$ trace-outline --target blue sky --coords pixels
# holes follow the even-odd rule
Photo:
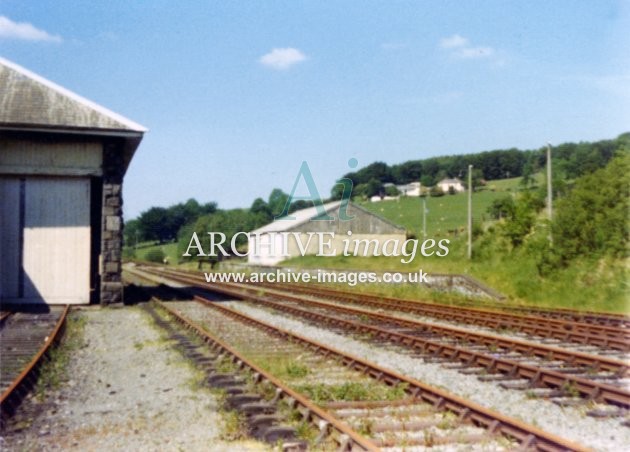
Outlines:
[[[377,160],[392,164],[425,157],[513,147],[537,148],[547,143],[613,138],[630,127],[630,1],[477,1],[473,2],[421,1],[353,1],[177,2],[169,1],[105,2],[0,0],[0,55],[149,128],[127,174],[125,185],[125,213],[128,219],[153,205],[169,205],[193,197],[202,202],[217,201],[224,208],[249,206],[256,197],[266,197],[275,186],[289,192],[302,161],[308,162],[320,191],[328,194],[335,179],[348,171],[347,160],[355,156],[361,167]]]

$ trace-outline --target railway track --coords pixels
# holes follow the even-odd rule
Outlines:
[[[266,290],[263,296],[257,288],[233,284],[212,285],[200,282],[197,278],[173,272],[159,272],[183,284],[214,290],[238,298],[260,303],[269,308],[303,318],[316,323],[364,335],[372,341],[391,343],[408,349],[425,359],[457,362],[463,373],[478,373],[481,380],[497,380],[504,388],[521,390],[546,389],[537,396],[555,399],[556,403],[566,405],[582,404],[586,401],[595,401],[619,407],[611,410],[595,409],[588,412],[594,416],[622,416],[630,406],[630,395],[620,379],[628,376],[628,367],[626,362],[549,346],[454,328],[447,328],[372,312],[333,305],[283,293],[272,295],[274,291]],[[156,269],[147,269],[155,274]]]
[[[433,318],[445,321],[463,323],[501,331],[517,332],[554,341],[570,342],[584,346],[596,347],[610,351],[625,353],[630,352],[630,319],[624,316],[605,315],[599,316],[594,314],[576,315],[575,311],[561,310],[554,314],[550,311],[539,309],[533,310],[539,315],[534,315],[532,311],[518,314],[488,309],[446,305],[366,294],[362,294],[321,287],[296,284],[281,284],[255,283],[256,286],[293,293],[298,293],[361,306],[393,310],[403,313]],[[198,273],[178,271],[195,278],[200,278]],[[571,317],[580,319],[581,321],[570,320]],[[609,324],[616,320],[617,324]]]
[[[510,314],[516,314],[520,316],[549,318],[557,320],[562,320],[574,323],[583,323],[616,328],[623,330],[630,331],[630,316],[618,313],[606,313],[584,310],[579,310],[564,308],[549,308],[508,304],[486,301],[483,308],[479,308],[477,304],[465,301],[461,301],[452,307],[502,313],[508,310]],[[338,299],[342,296],[344,300],[363,300],[368,299],[377,301],[382,300],[398,302],[404,305],[409,304],[430,307],[450,306],[437,303],[392,297],[375,294],[354,292],[337,288],[332,288],[314,284],[307,285],[298,283],[279,283],[257,282],[256,286],[271,287],[277,290],[283,290],[293,292],[307,293],[315,296]],[[198,276],[198,272],[187,270],[178,270],[189,275]],[[143,266],[162,267],[157,264],[148,264],[144,263]]]
[[[626,330],[630,329],[630,317],[624,314],[602,313],[591,311],[583,311],[564,308],[545,308],[526,306],[518,306],[502,303],[484,302],[485,310],[492,311],[516,313],[527,316],[542,317],[579,323],[583,323],[620,328]],[[258,283],[258,285],[290,290],[295,292],[308,293],[320,296],[331,296],[335,297],[342,296],[349,300],[360,299],[385,300],[398,302],[433,306],[439,306],[439,304],[414,300],[397,298],[371,294],[363,294],[335,288],[335,289],[315,285],[291,284],[280,284]],[[476,308],[472,304],[463,302],[464,307]]]
[[[48,358],[51,349],[60,339],[63,334],[69,306],[62,307],[52,306],[47,308],[45,312],[16,312],[4,317],[0,334],[0,354],[2,361],[0,384],[0,409],[3,428],[8,419],[12,416],[22,400],[35,383],[41,366]]]
[[[431,303],[334,290],[327,288],[298,285],[256,284],[265,287],[325,298],[337,301],[372,307],[392,309],[400,312],[477,325],[494,329],[517,331],[530,335],[594,346],[626,352],[630,352],[630,330],[626,321],[619,318],[619,324],[614,326],[603,320],[604,324],[584,321],[586,317],[571,315],[581,321],[570,320],[560,311],[555,317],[549,310],[545,315],[535,315],[531,313],[515,314],[498,310],[442,305]],[[593,321],[594,315],[587,318]],[[535,310],[540,314],[544,311]]]
[[[170,302],[160,304],[181,323],[211,344],[223,341],[222,351],[232,350],[230,361],[238,368],[255,369],[256,379],[277,383],[275,394],[283,394],[287,401],[298,400],[300,417],[307,419],[326,420],[325,429],[338,432],[336,443],[345,450],[378,450],[383,448],[419,445],[427,446],[445,444],[457,450],[469,450],[471,444],[483,444],[493,449],[511,449],[517,446],[534,450],[584,450],[582,446],[569,442],[531,426],[491,411],[445,392],[307,338],[278,328],[195,295],[195,303]],[[367,380],[371,380],[369,394],[384,394],[376,400],[326,400],[315,405],[294,388],[308,388],[309,380],[319,382],[328,381],[333,388],[338,381],[354,381],[359,387]],[[289,386],[262,367],[279,359],[299,359],[309,365],[306,375],[291,376]],[[237,375],[229,375],[228,379],[238,379]],[[254,396],[255,403],[265,404]]]

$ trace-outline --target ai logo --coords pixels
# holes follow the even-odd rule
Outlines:
[[[274,217],[275,220],[293,220],[296,218],[289,215],[289,207],[294,200],[308,200],[312,201],[317,210],[318,214],[317,218],[311,221],[327,221],[334,220],[334,217],[326,213],[322,200],[307,162],[303,161],[290,194],[282,211],[278,216]],[[347,212],[347,207],[350,199],[353,186],[352,180],[348,178],[341,178],[335,183],[343,185],[343,189],[341,201],[339,208],[339,221],[346,221],[352,220],[355,216],[349,216]],[[310,196],[295,196],[295,192],[301,179],[304,180]],[[351,158],[348,162],[348,166],[353,169],[357,167],[358,163],[357,158]]]

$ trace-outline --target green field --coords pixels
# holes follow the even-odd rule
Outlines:
[[[427,238],[448,238],[450,242],[448,257],[424,257],[418,252],[414,261],[408,264],[401,263],[398,257],[323,257],[307,256],[286,261],[281,265],[301,267],[341,268],[387,271],[412,272],[421,269],[429,273],[453,273],[470,275],[507,296],[511,303],[614,312],[628,312],[630,308],[629,290],[627,276],[628,263],[613,259],[599,260],[578,259],[568,267],[547,278],[542,278],[538,275],[535,258],[523,252],[506,255],[504,251],[487,250],[483,258],[476,257],[470,262],[466,256],[466,239],[467,193],[426,198],[427,214]],[[422,240],[422,198],[401,198],[397,200],[359,203],[367,209],[402,226]],[[487,207],[496,199],[514,194],[519,190],[520,177],[496,181],[491,181],[480,191],[473,193],[473,221],[486,227],[494,223],[488,218]],[[458,296],[432,293],[415,287],[391,285],[387,286],[363,285],[352,290],[370,291],[397,296],[438,300],[442,302],[456,300]],[[167,255],[170,265],[176,265],[179,260],[176,242],[159,245],[147,244],[135,250],[135,258],[143,261],[151,250],[160,249]],[[188,262],[187,267],[196,268],[196,263]],[[476,242],[473,246],[474,255],[479,246]]]
[[[453,195],[446,195],[439,197],[424,198],[428,212],[426,216],[426,227],[427,235],[433,237],[442,237],[450,233],[463,232],[467,222],[468,197],[465,192]],[[423,224],[422,212],[423,198],[401,197],[400,199],[377,202],[362,202],[358,204],[373,212],[384,217],[405,228],[418,237],[421,236]],[[484,222],[488,216],[486,212],[488,208],[494,200],[506,196],[507,192],[499,191],[483,191],[473,193],[472,197],[473,213],[473,222]]]
[[[426,216],[426,232],[429,237],[439,237],[464,233],[467,222],[468,196],[466,192],[452,195],[446,194],[440,197],[428,197],[423,199],[414,197],[402,197],[397,200],[392,200],[377,202],[358,202],[361,206],[400,225],[418,237],[421,237],[423,224],[422,211],[423,202],[425,202],[428,212]],[[472,210],[474,223],[482,223],[488,219],[487,210],[494,200],[514,194],[519,190],[520,177],[488,182],[486,186],[472,194]],[[543,175],[537,175],[538,180]]]
[[[147,254],[153,250],[159,249],[163,252],[168,259],[169,264],[174,264],[178,262],[179,256],[177,250],[177,243],[173,242],[173,243],[160,244],[154,245],[147,245],[140,247],[134,251],[135,259],[140,260],[146,260]]]
[[[427,238],[447,237],[450,241],[448,257],[424,257],[418,254],[413,262],[404,264],[396,257],[324,257],[307,256],[286,261],[283,265],[301,267],[318,267],[364,269],[369,270],[411,272],[421,269],[430,273],[453,273],[470,275],[507,296],[512,303],[614,312],[630,312],[629,289],[627,275],[628,263],[612,259],[591,260],[587,259],[576,260],[568,268],[560,270],[551,277],[541,278],[538,273],[535,258],[523,252],[506,255],[504,251],[487,251],[484,258],[467,259],[466,240],[467,193],[427,199]],[[362,206],[404,227],[422,240],[421,198],[399,198],[401,199],[374,203],[364,202]],[[493,223],[488,217],[487,209],[493,200],[518,192],[520,178],[488,182],[485,190],[473,193],[473,217],[475,223],[483,223],[486,227]],[[352,290],[363,290],[414,298],[448,299],[453,297],[432,293],[413,287],[389,286],[356,287]],[[473,255],[477,251],[475,242],[473,246]]]

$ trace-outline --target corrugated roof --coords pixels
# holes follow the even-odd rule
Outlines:
[[[263,234],[264,233],[287,231],[307,222],[316,217],[319,216],[319,211],[317,206],[312,207],[296,211],[262,227],[251,232]],[[337,209],[340,205],[342,201],[335,201],[323,205],[324,209],[327,213]],[[288,217],[293,217],[293,219],[288,219]]]
[[[292,212],[289,216],[294,218],[290,220],[286,217],[281,218],[258,229],[251,232],[258,233],[282,232],[289,231],[319,216],[320,212],[316,206]],[[349,207],[356,210],[361,210],[367,214],[378,218],[383,222],[388,224],[404,233],[404,228],[364,208],[359,205],[349,202]],[[338,211],[342,201],[334,201],[323,205],[324,210],[328,214],[335,212],[332,216],[336,219],[338,218]]]
[[[53,128],[70,129],[85,129],[97,132],[106,131],[136,134],[141,134],[147,131],[145,127],[82,97],[18,65],[0,57],[0,126],[21,129]]]

